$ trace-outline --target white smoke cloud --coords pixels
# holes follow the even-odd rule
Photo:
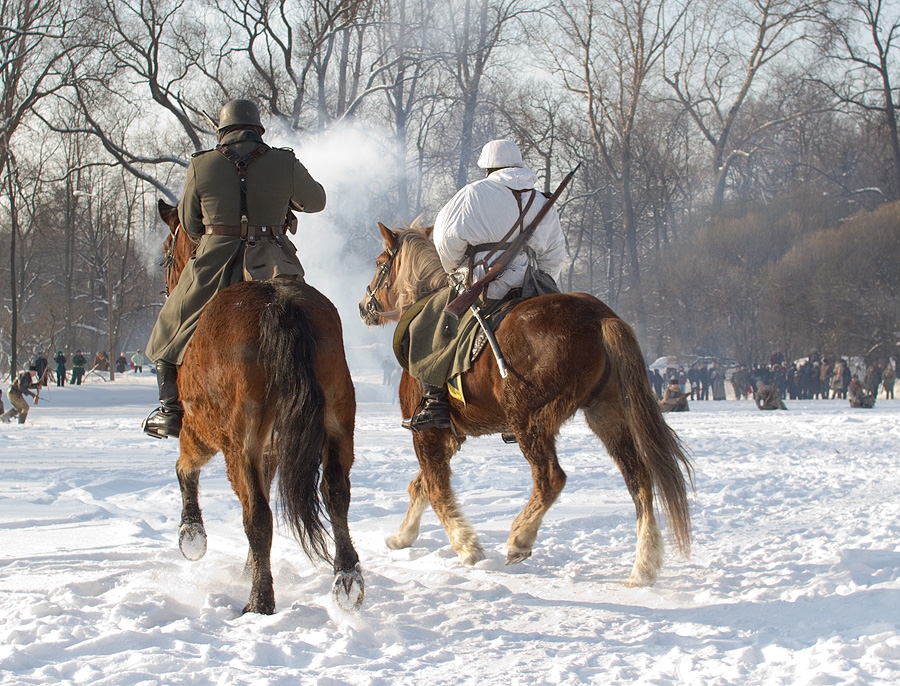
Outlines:
[[[298,233],[292,237],[306,273],[306,280],[332,300],[340,312],[351,366],[362,365],[379,369],[382,358],[391,356],[390,345],[393,328],[368,329],[360,321],[358,305],[373,274],[380,243],[375,241],[378,221],[388,222],[390,218],[377,214],[386,211],[389,205],[385,200],[394,192],[396,175],[389,132],[369,126],[338,125],[312,139],[293,141],[284,136],[267,135],[271,145],[292,147],[298,158],[327,192],[327,205],[323,212],[315,214],[300,214]],[[366,245],[365,234],[371,235],[371,255],[359,256],[349,254],[347,247],[350,240]]]

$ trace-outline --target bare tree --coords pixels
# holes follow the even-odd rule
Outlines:
[[[704,13],[693,13],[679,46],[670,50],[665,67],[665,79],[712,149],[712,175],[715,181],[712,196],[712,215],[717,216],[722,212],[728,178],[735,161],[752,155],[753,149],[747,147],[785,122],[785,118],[739,120],[755,84],[767,66],[789,56],[806,37],[801,25],[810,19],[818,0],[732,0],[725,2],[710,0]]]
[[[172,203],[177,199],[168,179],[172,168],[186,168],[188,152],[202,149],[211,130],[204,114],[206,103],[218,101],[227,88],[220,75],[225,50],[208,34],[199,18],[186,10],[184,0],[102,0],[91,6],[87,18],[89,22],[82,30],[94,49],[90,59],[73,62],[73,87],[65,96],[68,106],[77,113],[78,124],[58,116],[44,120],[55,131],[72,135],[87,134],[97,138],[115,162],[143,181],[152,185]],[[172,154],[172,141],[160,130],[161,141],[141,130],[148,121],[158,121],[159,117],[173,122],[182,138]]]
[[[482,94],[482,86],[493,54],[502,45],[515,20],[527,11],[522,0],[451,0],[446,4],[447,14],[445,21],[451,35],[452,43],[446,65],[456,86],[456,95],[461,111],[459,143],[459,157],[455,181],[457,190],[466,185],[472,154],[474,150],[473,141],[477,108]]]
[[[377,55],[366,90],[370,93],[378,82],[383,86],[387,111],[394,132],[394,149],[397,171],[397,214],[401,217],[411,217],[411,207],[407,158],[410,151],[410,129],[413,117],[423,106],[423,80],[436,63],[436,56],[429,51],[434,43],[434,34],[436,30],[434,3],[424,0],[398,0],[392,4],[395,14],[378,26],[376,31]],[[420,208],[417,201],[413,215],[417,214]]]
[[[567,89],[583,97],[591,135],[600,157],[611,177],[618,181],[622,211],[622,218],[638,336],[643,340],[646,334],[646,316],[643,301],[637,219],[634,206],[635,130],[641,107],[646,104],[647,84],[686,11],[686,5],[677,6],[665,0],[567,0],[561,3],[559,19],[561,33],[571,38],[571,43],[565,44],[556,64]]]
[[[890,76],[900,67],[900,5],[882,0],[838,0],[821,6],[818,16],[825,30],[825,53],[835,67],[828,70],[829,78],[820,79],[841,103],[864,111],[877,113],[886,128],[888,145],[891,152],[893,171],[889,181],[893,198],[900,198],[900,134],[898,130],[896,93]]]
[[[0,171],[6,174],[6,182],[2,187],[7,197],[10,219],[11,348],[10,356],[11,372],[14,376],[17,363],[18,307],[16,289],[16,239],[18,232],[18,213],[16,205],[17,173],[13,151],[13,137],[26,117],[31,114],[40,101],[63,86],[66,78],[66,47],[62,39],[70,26],[69,11],[56,0],[1,0],[0,5],[0,123]]]
[[[313,125],[321,131],[333,120],[344,116],[357,99],[362,67],[363,43],[373,7],[371,0],[316,0],[298,3],[292,0],[214,0],[220,15],[234,31],[230,44],[232,50],[249,61],[253,74],[241,85],[251,96],[261,98],[272,114],[284,120],[294,130],[303,130]],[[310,122],[309,111],[315,112],[315,116]]]

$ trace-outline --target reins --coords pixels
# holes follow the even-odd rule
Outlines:
[[[181,229],[180,223],[179,223],[172,234],[172,239],[169,247],[166,252],[164,264],[164,274],[165,292],[166,296],[170,296],[170,289],[169,284],[171,275],[174,270],[175,256],[178,234]]]

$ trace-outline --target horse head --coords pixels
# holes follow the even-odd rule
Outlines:
[[[195,250],[196,246],[186,232],[182,229],[178,215],[177,207],[172,206],[161,199],[158,202],[158,209],[160,216],[170,231],[163,244],[166,290],[167,296],[174,289],[185,266]]]
[[[369,285],[366,289],[366,294],[359,305],[360,315],[366,326],[383,325],[390,321],[399,319],[400,309],[397,305],[397,291],[390,288],[396,277],[396,270],[399,265],[399,257],[401,242],[399,232],[393,231],[382,223],[378,222],[379,229],[383,239],[383,251],[376,259],[376,268],[375,273]]]
[[[431,238],[433,226],[421,226],[417,218],[409,228],[392,230],[379,221],[378,225],[383,241],[383,252],[377,257],[375,273],[359,306],[361,318],[367,326],[382,325],[399,319],[405,309],[422,297],[447,285],[447,277]]]

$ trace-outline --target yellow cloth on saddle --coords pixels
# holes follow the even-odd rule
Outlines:
[[[400,365],[416,379],[435,386],[444,386],[450,378],[468,371],[472,364],[471,353],[479,327],[472,313],[468,311],[459,319],[444,313],[444,309],[458,294],[450,286],[417,301],[406,311],[398,324],[393,341],[394,352]]]

